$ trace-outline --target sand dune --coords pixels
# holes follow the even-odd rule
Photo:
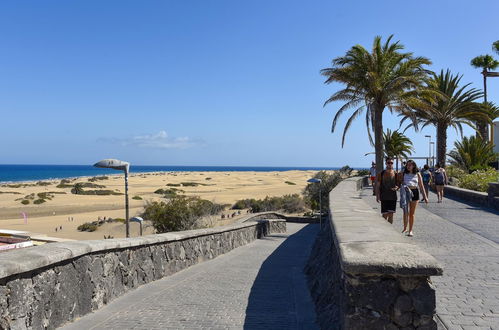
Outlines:
[[[124,237],[124,225],[119,223],[106,224],[93,233],[79,232],[75,228],[82,223],[96,220],[100,217],[124,218],[124,195],[101,196],[72,194],[70,188],[57,188],[58,180],[46,186],[38,186],[30,183],[25,187],[14,188],[3,185],[0,186],[0,229],[15,229],[45,234],[57,237],[82,240],[87,239],[101,239],[105,236]],[[316,171],[288,171],[284,172],[177,172],[143,173],[131,175],[129,180],[130,216],[140,215],[147,201],[161,200],[161,196],[153,192],[160,188],[171,188],[166,184],[175,185],[192,182],[197,183],[197,186],[176,186],[172,188],[181,189],[185,195],[195,195],[221,204],[233,204],[236,200],[246,198],[263,198],[267,196],[281,196],[286,194],[301,193],[307,181]],[[118,193],[124,193],[123,175],[114,175],[105,180],[93,182],[105,186],[105,190],[112,190]],[[32,199],[28,205],[21,204],[21,199],[31,194],[38,198],[37,193],[55,192],[52,199],[36,206]],[[131,225],[131,236],[138,236],[138,223]],[[28,213],[28,224],[24,224],[21,212]],[[88,182],[88,178],[80,178],[71,183]],[[145,234],[153,233],[153,228],[147,228]],[[133,200],[133,196],[139,196],[143,200]],[[67,220],[72,217],[74,221]]]

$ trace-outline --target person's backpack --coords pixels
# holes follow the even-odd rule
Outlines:
[[[437,173],[436,171],[434,175],[435,177],[435,184],[438,185],[444,185],[444,175],[441,171],[437,171]]]
[[[431,178],[431,173],[428,171],[424,171],[422,174],[422,178],[424,183],[429,183]]]

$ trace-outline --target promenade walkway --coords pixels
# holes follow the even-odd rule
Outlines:
[[[444,326],[448,329],[499,329],[499,216],[497,212],[447,199],[441,204],[436,203],[436,195],[431,193],[429,205],[420,204],[416,212],[416,218],[413,238],[406,237],[408,241],[415,242],[441,262],[444,268],[444,276],[433,278],[437,293],[437,313]],[[363,190],[363,199],[374,208],[379,209],[371,190]],[[402,212],[398,208],[394,223],[397,230],[402,230]]]
[[[309,293],[303,269],[318,231],[318,225],[314,225],[287,223],[287,234],[274,234],[234,250],[213,260],[201,263],[168,277],[145,285],[120,297],[101,309],[63,327],[63,329],[221,329],[316,329],[314,305]]]

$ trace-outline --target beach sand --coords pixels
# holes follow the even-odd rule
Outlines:
[[[52,180],[50,185],[40,186],[31,181],[23,187],[10,187],[5,184],[0,185],[0,229],[17,230],[43,234],[54,237],[79,240],[102,239],[106,236],[124,237],[124,225],[120,223],[107,223],[94,232],[80,232],[75,229],[82,223],[96,221],[98,217],[125,218],[123,195],[100,196],[92,195],[76,195],[71,193],[71,188],[56,188],[61,180]],[[248,198],[263,198],[267,196],[280,196],[288,194],[301,193],[307,182],[317,171],[286,171],[284,172],[175,172],[141,173],[132,174],[129,179],[130,217],[140,215],[145,204],[149,201],[162,200],[161,195],[155,194],[154,190],[171,188],[166,184],[179,184],[183,182],[196,182],[199,186],[178,186],[173,188],[182,189],[185,195],[196,196],[222,204],[233,204],[236,200]],[[124,179],[122,175],[111,175],[108,179],[92,182],[106,187],[102,189],[124,193]],[[23,205],[20,200],[28,195],[56,191],[52,199],[36,206],[31,199],[29,205]],[[131,223],[131,237],[138,236],[139,228],[137,223]],[[144,234],[152,234],[155,230],[150,226],[145,226]],[[79,178],[70,183],[88,182],[88,178]],[[229,222],[216,219],[214,225],[224,225]],[[24,223],[22,212],[28,213],[28,224]],[[134,200],[133,196],[140,196],[143,200]],[[232,213],[228,209],[225,214]],[[95,188],[83,188],[89,190]]]

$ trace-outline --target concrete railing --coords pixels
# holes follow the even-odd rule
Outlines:
[[[268,234],[286,232],[286,224],[284,220],[260,220],[221,227],[145,236],[135,238],[51,243],[41,246],[0,253],[0,329],[52,329],[101,307],[115,298],[136,287],[179,271],[194,264],[213,258]]]
[[[331,276],[339,281],[339,289],[337,300],[340,311],[340,324],[343,329],[386,329],[413,328],[436,329],[435,315],[435,291],[430,281],[430,276],[441,275],[443,270],[435,258],[407,240],[377,213],[362,200],[358,191],[359,178],[351,178],[343,181],[330,192],[330,228],[332,232],[334,267],[337,274]]]

